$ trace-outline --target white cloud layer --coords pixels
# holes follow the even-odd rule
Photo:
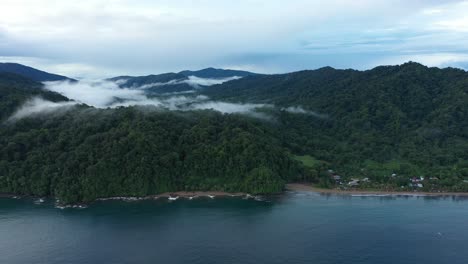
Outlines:
[[[77,102],[82,103],[98,108],[110,108],[134,106],[142,106],[149,105],[159,107],[170,110],[180,110],[184,111],[210,109],[224,113],[233,113],[252,114],[257,108],[268,107],[272,107],[264,104],[241,104],[213,101],[206,96],[202,95],[194,95],[190,96],[182,95],[173,95],[150,98],[145,95],[143,90],[133,89],[123,89],[118,87],[114,82],[102,81],[81,81],[76,83],[64,81],[65,82],[45,82],[45,88],[52,91],[57,92]],[[60,106],[54,103],[47,104],[43,101],[34,102],[33,104],[29,103],[24,106],[20,112],[19,116],[24,116],[31,112],[38,112],[44,109],[47,110],[53,106]],[[66,103],[71,105],[77,103]]]
[[[59,102],[57,103],[45,100],[39,97],[36,97],[29,100],[8,119],[12,121],[20,119],[31,116],[43,114],[62,113],[69,110],[78,103],[74,102]]]
[[[197,87],[200,85],[205,86],[210,86],[218,84],[221,84],[229,81],[236,80],[241,78],[243,77],[235,76],[223,78],[202,78],[194,76],[190,76],[188,77],[189,79],[185,82],[192,86]]]
[[[45,82],[45,88],[63,95],[75,101],[65,102],[50,102],[38,97],[33,98],[20,107],[9,119],[14,121],[25,117],[43,114],[52,114],[63,113],[69,110],[74,106],[81,103],[98,108],[111,108],[135,106],[153,106],[172,111],[213,110],[223,113],[232,114],[236,113],[243,114],[263,119],[271,119],[270,115],[257,110],[268,108],[275,108],[275,106],[270,104],[236,103],[228,102],[214,101],[204,95],[187,95],[173,94],[156,97],[147,97],[143,90],[133,89],[123,89],[118,87],[114,82],[106,81],[83,81],[77,82],[59,81],[57,82]],[[303,114],[310,115],[320,118],[327,118],[327,115],[304,109],[300,106],[292,106],[285,108],[281,108],[281,110],[297,114]]]
[[[321,114],[314,111],[307,110],[300,106],[291,106],[289,107],[281,109],[287,112],[297,114],[301,114],[310,115],[321,119],[328,118],[328,115],[324,114]]]
[[[68,98],[72,99],[78,102],[99,108],[105,108],[112,104],[118,98],[124,101],[143,101],[147,99],[143,91],[132,89],[123,89],[118,87],[116,83],[108,81],[82,81],[76,82],[60,81],[58,82],[45,82],[45,88],[47,89],[61,94]]]
[[[207,101],[205,102],[198,102],[190,106],[188,109],[210,109],[221,112],[226,113],[249,113],[254,112],[257,108],[261,108],[267,106],[263,104],[240,104],[223,102],[211,101]]]
[[[465,54],[468,40],[468,2],[455,0],[394,0],[357,0],[353,1],[333,0],[326,1],[312,0],[292,0],[286,4],[279,0],[200,1],[98,0],[64,1],[54,0],[1,0],[0,17],[0,57],[21,57],[33,62],[36,67],[72,77],[135,75],[203,68],[208,66],[225,67],[230,65],[267,72],[282,72],[329,65],[344,68],[369,68],[389,58],[416,58],[420,54],[435,55],[442,53]]]
[[[166,82],[162,82],[147,84],[138,87],[134,87],[132,88],[143,89],[147,89],[157,87],[159,86],[174,85],[185,83],[195,88],[199,88],[199,86],[210,86],[218,84],[222,84],[222,83],[242,78],[243,77],[235,76],[223,78],[202,78],[194,76],[189,76],[187,80],[173,80]],[[119,80],[115,82],[117,83],[115,84],[124,84],[126,80]]]

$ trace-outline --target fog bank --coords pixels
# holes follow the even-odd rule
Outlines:
[[[70,110],[73,106],[77,105],[77,102],[53,102],[45,100],[39,97],[34,97],[23,104],[8,120],[12,121],[16,120],[30,116],[42,114],[46,114],[59,113],[64,112]]]

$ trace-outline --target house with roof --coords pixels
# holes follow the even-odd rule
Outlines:
[[[348,182],[348,184],[350,187],[354,187],[359,186],[360,180],[356,179],[351,180],[353,181]]]

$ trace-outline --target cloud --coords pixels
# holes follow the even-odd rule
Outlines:
[[[47,114],[61,112],[69,110],[73,106],[81,103],[98,108],[111,108],[137,106],[154,106],[158,108],[173,111],[211,110],[229,114],[243,114],[263,119],[272,119],[269,115],[261,111],[261,109],[270,108],[275,108],[275,106],[270,104],[239,103],[215,101],[204,95],[191,94],[189,95],[172,94],[155,97],[149,97],[145,95],[143,90],[127,89],[119,88],[114,82],[104,81],[84,81],[74,82],[61,81],[57,82],[45,82],[45,88],[63,95],[75,101],[57,103],[44,100],[36,97],[28,101],[16,112],[10,118],[10,120],[15,120],[29,116],[39,114]],[[297,106],[280,109],[291,113],[311,115],[320,118],[327,118],[327,115],[321,114]]]
[[[307,110],[300,106],[293,106],[289,107],[280,109],[282,110],[291,113],[297,114],[301,114],[310,115],[319,118],[323,119],[328,118],[328,115],[324,114],[321,114],[313,111]]]
[[[180,84],[186,82],[183,80],[170,80],[172,81],[165,82],[161,82],[146,84],[141,86],[131,87],[134,89],[147,89],[162,86],[171,85],[175,85]]]
[[[135,106],[145,106],[150,105],[162,108],[167,110],[174,111],[212,110],[215,111],[228,114],[232,114],[236,113],[249,115],[260,118],[265,118],[264,114],[257,112],[258,109],[265,107],[271,107],[273,106],[262,104],[247,104],[223,102],[210,100],[207,96],[201,95],[195,96],[176,96],[153,98],[148,98],[141,100],[127,100],[109,105],[109,108]]]
[[[434,25],[435,28],[443,30],[447,30],[459,32],[468,32],[468,17],[463,17],[461,18],[451,19],[439,21],[435,22]]]
[[[175,95],[188,94],[192,94],[196,92],[195,90],[186,90],[188,91],[172,92],[162,93],[161,96],[168,96]]]
[[[441,51],[450,52],[465,48],[468,36],[465,14],[468,10],[466,2],[450,0],[406,1],[363,0],[349,1],[337,0],[321,1],[299,0],[284,5],[284,1],[277,0],[199,1],[195,4],[189,0],[171,1],[90,0],[74,1],[36,0],[3,0],[0,12],[0,56],[18,56],[47,59],[50,63],[37,63],[47,69],[73,77],[130,75],[142,75],[154,73],[208,67],[224,67],[232,65],[269,72],[280,72],[325,66],[361,68],[375,65],[375,61],[391,56],[403,55],[406,50],[428,50],[432,53]],[[263,59],[255,54],[273,54],[276,59]],[[413,38],[421,35],[428,36],[424,40]]]
[[[23,104],[8,120],[13,121],[27,117],[36,115],[45,114],[51,114],[62,113],[67,111],[77,104],[76,102],[53,102],[45,100],[39,97],[34,97]]]
[[[186,95],[174,94],[164,95],[157,97],[149,97],[144,94],[144,90],[134,89],[123,89],[118,87],[116,83],[108,81],[80,81],[75,83],[64,81],[58,82],[45,82],[45,88],[52,91],[57,92],[77,102],[82,103],[98,108],[110,108],[136,106],[145,106],[149,105],[168,110],[176,110],[185,111],[211,109],[223,113],[230,113],[252,114],[259,108],[271,106],[263,104],[241,104],[213,101],[206,96],[202,95]],[[205,84],[209,82],[202,80]]]
[[[255,112],[257,117],[265,116],[257,111],[262,108],[273,108],[276,106],[269,104],[241,103],[214,101],[204,95],[197,94],[192,90],[190,94],[185,92],[181,93],[170,93],[154,97],[149,97],[144,93],[144,89],[126,89],[120,88],[115,82],[107,81],[94,81],[64,82],[61,81],[57,82],[45,82],[45,88],[52,91],[57,92],[77,102],[82,103],[98,108],[109,108],[150,105],[169,110],[191,111],[192,110],[206,110],[210,109],[216,111],[229,114],[236,113],[253,115]],[[292,106],[285,108],[281,108],[281,110],[297,114],[302,114],[311,115],[320,118],[327,118],[327,115],[304,109],[302,106]],[[225,81],[231,78],[218,79],[216,80],[211,79],[197,78],[195,83],[213,84]]]
[[[47,89],[61,94],[68,98],[72,99],[78,102],[99,108],[103,108],[108,107],[116,101],[118,100],[123,101],[129,101],[140,102],[149,99],[144,95],[144,91],[129,89],[121,89],[116,83],[108,81],[82,81],[84,80],[74,83],[66,81],[52,82],[45,82],[45,88]]]
[[[380,61],[381,64],[388,65],[400,64],[402,62],[411,61],[409,60],[419,62],[427,66],[434,67],[447,67],[452,66],[464,68],[468,65],[468,54],[460,53],[430,53],[428,54],[421,54],[401,55],[389,57],[384,59]]]
[[[111,108],[121,107],[138,106],[150,105],[170,110],[192,110],[187,106],[194,103],[203,101],[209,99],[205,96],[180,96],[158,97],[149,98],[145,96],[144,97],[138,98],[119,100],[105,106]]]
[[[118,71],[112,68],[97,67],[89,64],[73,62],[63,62],[52,59],[48,59],[36,57],[20,56],[2,56],[1,49],[2,51],[2,44],[0,39],[0,62],[7,62],[18,63],[42,70],[48,72],[70,77],[77,79],[99,79],[103,77],[107,77],[116,76]],[[28,49],[30,47],[21,47],[21,51]]]
[[[265,107],[268,105],[262,104],[242,104],[223,102],[212,101],[208,101],[206,102],[202,102],[196,103],[190,106],[189,109],[210,109],[224,113],[248,113],[255,112],[255,110],[259,108]]]
[[[222,84],[222,83],[243,78],[239,76],[235,76],[223,78],[202,78],[194,76],[189,76],[188,79],[171,80],[171,81],[166,82],[162,82],[147,84],[137,87],[133,87],[131,88],[138,89],[147,89],[162,86],[170,85],[174,85],[186,83],[195,88],[199,88],[201,86],[210,86],[218,84]],[[117,82],[115,83],[120,85],[125,84],[126,80],[122,79],[115,81]]]
[[[235,80],[242,78],[243,77],[237,76],[235,76],[223,78],[202,78],[194,76],[190,76],[188,77],[189,79],[185,82],[195,87],[198,87],[199,85],[206,86],[210,86],[218,84],[222,84],[222,83],[230,81]]]

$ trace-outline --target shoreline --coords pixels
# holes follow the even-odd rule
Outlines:
[[[22,195],[10,193],[0,193],[0,198],[18,198],[29,197],[33,197],[34,199],[34,196],[28,195]]]
[[[305,191],[314,192],[322,194],[350,195],[383,195],[406,196],[461,196],[468,197],[468,192],[420,192],[416,191],[412,192],[404,191],[385,191],[363,190],[356,189],[350,190],[328,189],[320,188],[310,184],[296,183],[286,184],[286,190],[293,191]]]
[[[233,193],[217,191],[180,191],[176,192],[167,192],[159,194],[151,195],[140,197],[123,196],[98,198],[94,201],[120,200],[147,200],[163,198],[172,198],[173,201],[179,198],[185,198],[192,199],[202,197],[206,197],[212,199],[216,197],[239,197],[243,196],[248,197],[254,197],[256,196],[245,193],[239,192]]]
[[[90,202],[80,202],[69,204],[62,204],[54,197],[43,197],[27,195],[20,195],[9,193],[0,193],[0,198],[11,198],[16,199],[28,197],[36,199],[44,199],[44,198],[56,200],[56,207],[60,208],[79,207],[85,207],[93,203],[101,201],[109,201],[113,200],[130,201],[156,200],[162,198],[166,198],[170,201],[174,201],[181,198],[190,200],[198,198],[208,198],[213,199],[217,197],[241,197],[248,199],[263,200],[263,195],[253,195],[241,192],[234,192],[234,193],[218,191],[179,191],[175,192],[168,192],[140,197],[134,196],[127,196],[105,197],[97,198]],[[326,189],[317,187],[312,184],[302,183],[290,183],[285,185],[285,191],[295,191],[312,192],[322,194],[345,195],[370,195],[393,196],[429,196],[436,197],[451,196],[468,197],[468,192],[422,192],[416,191],[412,192],[406,191],[390,191],[368,190],[350,189],[352,190]]]
[[[88,202],[79,202],[68,204],[62,204],[56,197],[48,196],[43,196],[21,195],[9,193],[0,193],[0,198],[8,198],[13,199],[30,198],[40,200],[46,199],[50,199],[55,200],[56,206],[61,209],[66,208],[83,208],[93,203],[101,201],[109,201],[113,200],[128,201],[133,201],[156,200],[160,198],[166,198],[170,201],[174,201],[180,198],[192,200],[198,198],[208,198],[213,199],[217,197],[243,197],[247,199],[253,198],[251,199],[261,200],[261,195],[252,195],[247,193],[239,192],[232,193],[228,192],[216,191],[179,191],[175,192],[168,192],[157,194],[138,197],[139,196],[124,196],[106,197],[96,198],[95,200]],[[44,203],[42,201],[38,203]]]

